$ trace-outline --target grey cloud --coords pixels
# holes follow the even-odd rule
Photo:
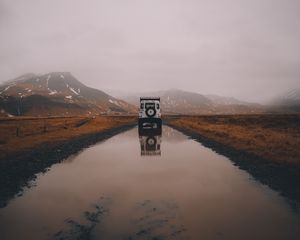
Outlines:
[[[257,101],[265,100],[291,88],[299,87],[300,41],[300,2],[296,0],[218,0],[151,0],[92,0],[88,1],[64,0],[43,1],[39,0],[0,0],[0,33],[1,37],[0,54],[0,82],[27,72],[43,73],[53,71],[70,71],[85,84],[102,89],[119,89],[127,91],[139,91],[180,88],[201,93],[210,93],[237,97],[244,100]]]

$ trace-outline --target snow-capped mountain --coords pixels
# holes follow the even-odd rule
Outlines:
[[[139,101],[139,97],[144,95],[147,96],[157,96],[161,97],[161,106],[163,114],[228,114],[241,113],[239,114],[248,113],[257,113],[264,112],[264,107],[258,104],[249,103],[237,100],[233,98],[214,95],[204,95],[197,93],[184,91],[176,89],[171,89],[171,90],[152,92],[138,94],[128,95],[119,98],[121,98],[129,103],[133,104],[137,106]]]
[[[136,108],[122,100],[117,99],[109,95],[102,91],[92,88],[86,86],[75,78],[71,73],[65,72],[55,72],[44,75],[26,74],[14,79],[6,82],[0,86],[0,115],[38,115],[42,116],[49,115],[65,115],[88,114],[132,113],[136,111]]]

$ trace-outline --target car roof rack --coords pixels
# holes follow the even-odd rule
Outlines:
[[[160,100],[160,97],[140,97],[140,100]]]

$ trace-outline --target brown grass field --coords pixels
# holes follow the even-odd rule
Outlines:
[[[0,159],[10,155],[36,148],[42,144],[47,144],[51,147],[86,135],[97,133],[134,123],[136,122],[136,117],[130,116],[98,116],[94,117],[64,117],[42,118],[19,117],[13,118],[0,118]]]
[[[286,115],[277,115],[259,114],[257,115],[233,115],[199,116],[184,116],[166,117],[167,122],[172,126],[191,132],[196,133],[206,138],[230,147],[247,152],[266,159],[280,163],[296,164],[300,166],[300,114]]]
[[[256,115],[220,115],[198,116],[165,116],[164,119],[172,126],[201,135],[206,138],[230,147],[250,153],[266,159],[281,163],[295,164],[300,165],[300,114],[284,115],[276,115],[258,114]],[[33,149],[43,144],[47,144],[52,147],[77,138],[123,126],[135,123],[137,119],[133,116],[98,116],[94,118],[90,117],[80,116],[78,117],[64,117],[42,118],[19,117],[15,118],[0,118],[0,159],[4,158],[12,154]]]

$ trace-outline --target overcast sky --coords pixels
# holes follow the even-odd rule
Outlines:
[[[250,101],[262,101],[293,88],[300,87],[300,0],[294,0],[88,0],[0,0],[0,83],[25,73],[45,73],[53,71],[69,71],[86,85],[102,89],[109,89],[127,91],[143,91],[176,88],[207,94],[209,93],[235,97]]]

